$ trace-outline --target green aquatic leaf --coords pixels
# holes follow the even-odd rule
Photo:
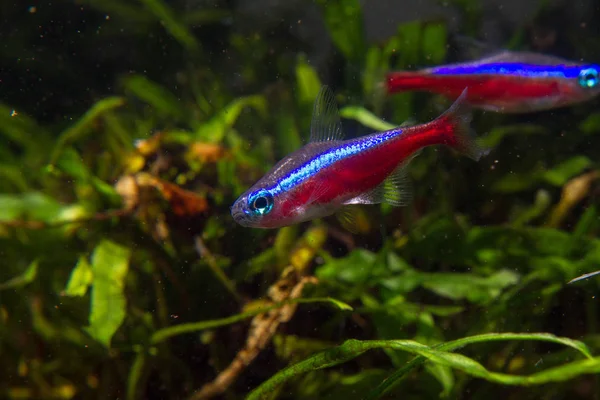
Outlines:
[[[319,0],[318,2],[323,10],[325,22],[335,45],[348,60],[354,62],[361,62],[366,48],[366,42],[364,32],[364,27],[363,16],[361,6],[359,0]]]
[[[550,184],[557,186],[562,186],[570,179],[583,172],[593,164],[591,160],[584,156],[575,156],[557,165],[543,174],[543,179]]]
[[[86,330],[91,336],[106,347],[110,347],[111,339],[124,320],[126,315],[125,280],[129,267],[130,250],[127,248],[108,240],[103,240],[95,249],[91,258],[91,267],[93,275],[93,282],[91,294],[89,325]]]
[[[267,106],[266,99],[261,95],[255,95],[238,98],[233,101],[217,114],[204,124],[194,133],[194,137],[198,140],[215,143],[220,142],[224,139],[229,129],[231,129],[244,109],[248,107],[254,108],[262,117],[266,116],[267,110]]]
[[[139,0],[160,22],[164,27],[166,31],[190,51],[196,51],[200,49],[200,44],[185,24],[181,21],[179,17],[167,4],[160,0]]]
[[[61,154],[56,164],[57,169],[79,181],[83,185],[90,185],[96,189],[101,194],[107,198],[111,199],[115,203],[119,203],[122,197],[118,194],[113,186],[103,181],[91,173],[79,154],[72,148],[66,148]]]
[[[126,77],[123,81],[123,85],[128,92],[152,106],[154,110],[161,115],[171,117],[181,121],[185,116],[183,109],[182,104],[172,92],[142,75],[132,75]]]
[[[445,60],[447,48],[447,28],[445,23],[433,22],[426,22],[423,27],[422,48],[421,50],[424,57],[428,62],[434,65],[440,64]]]
[[[421,286],[432,291],[440,296],[456,300],[463,299],[467,299],[472,302],[484,304],[498,297],[503,290],[517,283],[519,279],[519,275],[512,271],[504,269],[499,271],[494,274],[487,277],[483,277],[472,274],[452,273],[425,273],[413,272],[405,276],[405,281],[415,281]]]
[[[296,67],[296,86],[298,102],[303,105],[312,106],[322,85],[319,77],[315,69],[306,61],[305,57],[299,57]]]
[[[124,105],[124,100],[119,97],[110,97],[99,101],[92,106],[76,123],[72,125],[60,134],[52,151],[49,164],[52,166],[55,164],[64,148],[68,144],[81,139],[92,131],[92,127],[96,120],[104,114]]]
[[[356,106],[348,106],[340,109],[340,115],[344,118],[353,119],[359,122],[363,125],[372,129],[375,131],[384,131],[393,129],[397,127],[396,125],[387,122],[381,119],[372,113],[368,110],[362,107]]]
[[[78,263],[72,271],[66,287],[63,293],[67,296],[83,296],[86,294],[89,287],[93,282],[94,276],[92,269],[88,261],[85,257],[80,257]]]
[[[488,133],[480,137],[479,139],[482,146],[488,148],[493,148],[499,145],[506,136],[521,136],[545,134],[549,132],[541,125],[521,123],[523,124],[518,124],[495,127]]]
[[[43,152],[44,147],[47,143],[48,135],[45,129],[38,124],[34,119],[26,115],[22,112],[0,102],[0,134],[6,139],[21,146],[25,149],[34,153]]]
[[[363,282],[370,276],[372,267],[376,260],[376,254],[364,249],[356,249],[350,253],[347,257],[340,259],[334,259],[316,269],[315,274],[319,279],[339,280],[351,284],[355,284]]]
[[[424,368],[439,382],[442,387],[442,392],[440,393],[440,397],[447,397],[451,392],[454,387],[455,383],[455,379],[453,371],[451,367],[435,363],[427,363]]]
[[[56,200],[40,192],[28,192],[20,194],[0,194],[0,221],[27,220],[33,220],[47,222],[55,220],[59,214],[62,207]]]
[[[0,291],[10,289],[16,289],[25,286],[34,281],[37,275],[38,271],[39,264],[39,260],[35,260],[30,263],[28,267],[22,274],[11,279],[3,283],[0,283]]]
[[[600,358],[589,357],[589,353],[583,343],[546,334],[507,334],[490,334],[471,337],[430,347],[411,340],[383,340],[361,341],[353,339],[348,340],[341,345],[318,353],[296,364],[282,370],[273,376],[250,393],[248,400],[264,398],[270,392],[274,391],[283,383],[294,377],[308,372],[331,367],[347,362],[369,350],[376,349],[391,349],[403,351],[420,356],[409,364],[410,368],[405,367],[401,369],[402,376],[393,376],[387,379],[368,396],[372,399],[380,398],[385,391],[407,372],[427,360],[436,364],[456,369],[474,377],[481,378],[495,383],[519,386],[541,385],[550,382],[557,382],[567,380],[582,374],[591,374],[600,372]],[[576,349],[589,358],[575,361],[527,376],[513,375],[489,371],[481,364],[471,358],[451,352],[469,344],[502,340],[535,340],[559,343]]]
[[[600,113],[596,112],[589,115],[579,124],[579,128],[584,134],[588,135],[600,133]]]
[[[215,320],[204,321],[193,323],[181,324],[161,329],[152,335],[151,342],[154,344],[161,342],[171,337],[192,332],[198,332],[204,330],[232,324],[281,307],[287,304],[328,303],[333,305],[343,311],[350,311],[354,309],[347,304],[334,298],[297,298],[291,300],[278,303],[271,306],[259,308],[224,318]]]

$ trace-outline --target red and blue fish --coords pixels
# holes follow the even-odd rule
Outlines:
[[[406,91],[425,91],[444,95],[452,99],[456,98],[468,87],[467,101],[473,106],[491,111],[507,113],[522,113],[553,109],[589,100],[600,93],[600,65],[574,62],[555,57],[527,52],[517,52],[503,51],[499,53],[474,62],[451,64],[415,71],[404,71],[392,72],[387,75],[387,89],[389,94]]]
[[[300,149],[287,156],[277,164],[261,179],[237,199],[231,208],[231,214],[236,222],[246,227],[265,228],[276,228],[334,214],[343,215],[347,205],[386,203],[396,206],[406,205],[411,198],[407,177],[407,167],[410,161],[422,148],[432,145],[447,145],[478,161],[483,151],[477,144],[470,129],[471,114],[469,105],[465,101],[466,89],[446,112],[429,123],[408,127],[401,127],[353,139],[343,140],[340,120],[335,100],[330,90],[324,87],[316,98],[313,111],[310,142]]]

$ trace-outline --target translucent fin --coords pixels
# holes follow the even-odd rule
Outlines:
[[[474,133],[469,126],[472,119],[471,107],[466,101],[468,89],[465,89],[459,97],[450,108],[439,117],[436,121],[441,124],[449,124],[451,128],[447,130],[450,136],[448,145],[449,144],[457,150],[476,161],[477,161],[483,156],[489,154],[489,149],[485,149],[480,146]]]
[[[410,118],[408,119],[398,126],[399,127],[408,127],[412,126],[417,125],[417,121],[413,118]]]
[[[555,56],[541,54],[523,51],[513,51],[505,49],[474,39],[460,35],[455,35],[452,40],[456,45],[462,55],[461,58],[471,61],[461,65],[480,64],[498,62],[502,62],[527,63],[541,65],[555,65],[559,64],[568,65],[576,65],[577,63]]]
[[[357,234],[359,230],[357,225],[356,218],[356,207],[347,206],[343,206],[336,212],[336,216],[341,225],[347,230],[354,234]]]
[[[372,227],[372,223],[367,214],[358,206],[343,206],[336,212],[336,216],[343,228],[354,234],[368,233]]]
[[[454,43],[461,57],[466,60],[477,60],[483,58],[498,56],[500,54],[507,52],[507,51],[494,45],[463,35],[456,34],[452,36],[452,43]]]
[[[369,204],[386,203],[395,206],[407,206],[412,200],[412,187],[408,175],[408,166],[413,159],[421,153],[418,150],[403,162],[378,186],[370,191],[364,193],[346,202],[345,204]]]
[[[311,125],[310,142],[321,142],[337,140],[342,140],[343,136],[338,108],[332,91],[326,86],[322,86],[314,102],[312,120]]]

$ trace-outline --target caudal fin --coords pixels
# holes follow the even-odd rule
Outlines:
[[[433,83],[433,78],[418,71],[397,71],[395,72],[389,72],[386,76],[386,82],[387,92],[390,94],[406,91],[419,91],[428,89]]]
[[[472,119],[471,106],[466,102],[467,92],[465,88],[462,93],[450,108],[439,117],[434,122],[444,127],[443,131],[447,137],[446,144],[452,147],[471,158],[477,161],[483,156],[488,154],[490,150],[482,148],[477,142],[477,138],[469,126]]]

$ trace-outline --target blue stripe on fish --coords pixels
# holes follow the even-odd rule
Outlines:
[[[429,69],[431,73],[441,75],[459,75],[482,74],[494,74],[515,75],[529,77],[538,77],[543,78],[547,77],[570,78],[576,78],[582,70],[590,66],[570,66],[558,65],[554,66],[550,65],[535,65],[520,63],[489,63],[491,64],[452,66],[442,66]]]
[[[394,129],[383,133],[366,137],[359,140],[349,141],[339,146],[332,147],[326,151],[315,156],[312,160],[308,161],[291,172],[281,179],[278,185],[274,185],[266,190],[275,195],[281,192],[288,191],[316,174],[320,171],[343,159],[357,154],[374,147],[396,136],[400,135],[403,131],[402,129]]]

